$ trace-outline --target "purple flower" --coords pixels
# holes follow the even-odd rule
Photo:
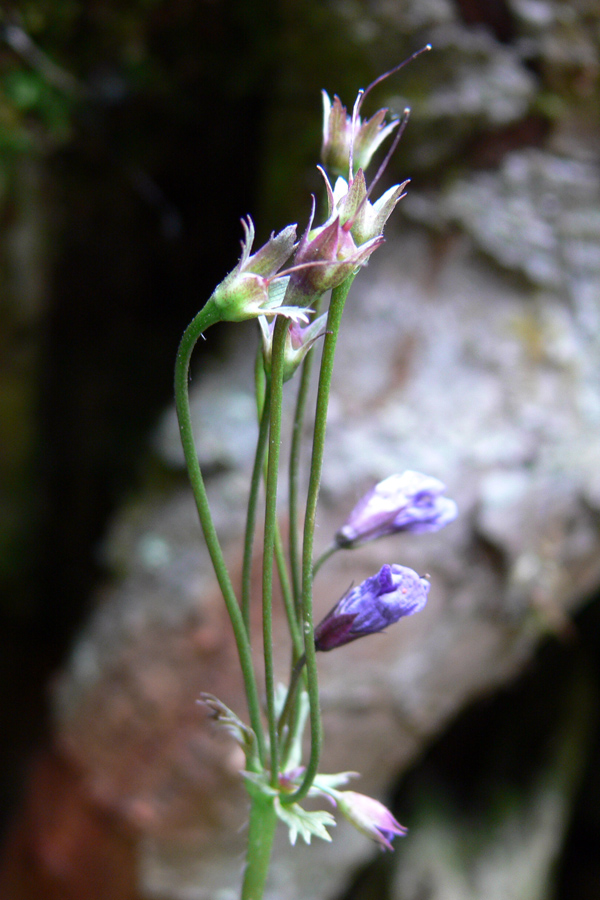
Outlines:
[[[380,844],[383,849],[394,850],[391,841],[397,836],[403,836],[407,833],[407,829],[399,823],[388,809],[380,802],[366,795],[351,791],[332,791],[331,795],[334,799],[337,807],[344,816],[360,831]]]
[[[345,524],[336,534],[335,541],[339,547],[348,548],[364,542],[401,531],[408,531],[413,533],[434,532],[453,521],[457,515],[457,507],[454,501],[442,496],[446,486],[436,478],[408,470],[403,473],[392,475],[367,492],[351,512]]]
[[[395,564],[383,566],[379,573],[367,579],[356,587],[350,589],[339,601],[315,629],[315,645],[317,650],[327,651],[343,645],[363,636],[381,631],[401,618],[420,611],[425,606],[430,585],[428,580],[419,576],[412,569]]]

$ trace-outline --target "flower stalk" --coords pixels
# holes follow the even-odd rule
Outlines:
[[[302,783],[294,793],[284,799],[284,803],[298,802],[306,796],[317,773],[322,747],[322,727],[320,710],[313,616],[313,553],[316,512],[321,479],[325,442],[327,416],[333,371],[335,352],[344,306],[355,276],[351,275],[332,292],[320,370],[315,416],[310,475],[304,522],[302,560],[302,627],[305,643],[307,686],[310,708],[310,722],[311,748],[310,757]]]
[[[288,826],[290,838],[332,840],[328,830],[336,821],[328,810],[305,810],[300,804],[305,797],[327,798],[353,825],[385,849],[406,830],[380,802],[351,791],[339,790],[353,773],[318,774],[323,740],[316,653],[328,652],[382,630],[425,607],[430,582],[405,566],[393,563],[346,592],[315,628],[313,612],[313,586],[316,573],[334,553],[392,533],[437,531],[456,517],[455,503],[442,495],[445,486],[434,478],[410,471],[383,480],[364,496],[315,562],[315,530],[335,355],[345,303],[354,278],[382,242],[385,224],[402,196],[407,182],[392,187],[372,204],[372,190],[389,158],[389,152],[370,187],[364,173],[377,149],[394,133],[392,152],[407,122],[407,113],[386,122],[386,109],[363,121],[360,116],[361,104],[373,85],[359,93],[350,117],[338,98],[324,95],[323,160],[335,183],[323,169],[328,206],[326,222],[314,226],[315,199],[305,232],[296,244],[296,226],[287,226],[252,254],[254,227],[250,217],[243,221],[242,256],[185,331],[178,351],[175,372],[176,406],[185,461],[208,550],[233,629],[247,699],[249,726],[213,695],[201,694],[202,702],[242,748],[246,757],[244,776],[250,799],[247,856],[242,885],[242,900],[263,900],[277,820]],[[247,504],[240,597],[236,596],[212,518],[193,434],[188,391],[190,361],[198,339],[216,321],[239,322],[257,318],[263,343],[256,359],[255,383],[259,428]],[[284,384],[299,371],[300,381],[292,423],[288,479],[289,542],[285,548],[278,520]],[[275,684],[274,609],[274,577],[276,568],[288,627],[291,663],[288,687]],[[301,460],[309,402],[315,341],[323,339],[312,431],[307,494],[301,501]],[[252,569],[262,483],[264,487],[261,598],[254,611]],[[261,614],[264,673],[264,705],[251,653],[251,626]],[[311,748],[305,764],[303,734],[308,719]],[[328,311],[320,316],[322,302],[331,291]]]
[[[208,303],[190,323],[181,340],[176,359],[175,374],[175,400],[184,457],[206,544],[233,629],[243,678],[250,720],[257,740],[259,758],[263,766],[266,760],[266,747],[260,709],[260,705],[248,634],[229,574],[212,517],[194,439],[189,400],[189,372],[191,356],[198,340],[205,331],[219,320],[218,311]]]

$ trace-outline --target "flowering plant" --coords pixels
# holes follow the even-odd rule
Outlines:
[[[206,543],[234,632],[247,701],[249,724],[213,696],[202,694],[200,699],[243,749],[246,761],[243,775],[250,799],[247,855],[241,900],[262,900],[277,821],[287,825],[292,843],[300,836],[307,842],[314,836],[331,841],[328,830],[336,821],[330,810],[306,810],[301,804],[307,796],[325,799],[346,819],[385,849],[392,849],[392,840],[406,831],[379,801],[341,788],[354,773],[319,774],[322,739],[316,655],[379,631],[425,607],[430,581],[395,562],[346,592],[316,628],[313,621],[313,581],[319,569],[337,550],[353,548],[369,540],[402,531],[422,532],[439,530],[456,516],[456,504],[442,496],[445,487],[435,478],[410,471],[384,479],[362,498],[338,532],[329,548],[315,561],[313,550],[316,511],[320,484],[334,354],[344,306],[353,279],[383,241],[383,228],[403,194],[407,182],[393,186],[372,204],[369,198],[406,125],[408,112],[386,124],[386,109],[363,122],[360,115],[363,100],[379,79],[359,94],[350,117],[336,96],[333,103],[324,94],[323,164],[336,179],[334,186],[323,169],[328,207],[327,221],[314,227],[315,200],[306,229],[296,244],[296,225],[289,225],[251,254],[255,229],[250,218],[243,222],[242,256],[186,329],[178,351],[175,373],[176,404],[185,459]],[[234,588],[213,522],[194,442],[188,393],[189,362],[197,341],[211,325],[221,321],[238,322],[257,317],[262,337],[256,368],[258,436],[248,501],[240,592]],[[289,471],[289,544],[285,548],[277,518],[283,386],[298,370],[300,381],[293,421]],[[275,685],[272,616],[273,580],[276,567],[281,586],[291,645],[290,676],[287,687]],[[314,418],[308,490],[301,503],[299,468],[315,341],[323,341]],[[255,601],[261,604],[264,653],[264,706],[261,699],[251,653],[250,611]],[[251,581],[260,485],[265,480],[265,510],[262,540],[262,598],[253,598]],[[369,188],[364,172],[381,144],[394,133],[393,143]],[[310,729],[310,753],[304,761],[303,736],[307,721]],[[326,292],[332,291],[327,312],[320,313]]]

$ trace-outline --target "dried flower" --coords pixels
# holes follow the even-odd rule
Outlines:
[[[327,314],[325,313],[314,320],[304,327],[297,323],[292,323],[287,331],[284,353],[284,367],[283,380],[286,381],[290,379],[316,341],[326,333]],[[259,319],[263,343],[263,355],[266,371],[270,371],[273,336],[275,321],[268,322],[262,315]]]
[[[351,153],[356,167],[366,169],[377,149],[399,124],[397,119],[384,125],[387,109],[381,109],[368,120],[362,121],[358,115],[358,109],[355,105],[354,116],[350,116],[338,97],[334,95],[333,104],[327,93],[323,91],[324,120],[323,125],[323,139],[321,155],[324,166],[334,175],[349,176],[349,160]],[[356,104],[363,98],[361,93]]]
[[[446,489],[444,484],[436,478],[408,470],[403,473],[390,476],[367,492],[352,511],[343,527],[336,533],[335,540],[338,546],[348,548],[387,535],[403,531],[418,533],[438,531],[457,517],[457,507],[454,501],[441,495]]]
[[[388,809],[377,800],[366,795],[351,791],[332,791],[331,794],[340,812],[362,833],[376,841],[384,849],[393,851],[392,840],[397,836],[405,836],[408,830],[399,823]]]
[[[221,321],[242,321],[259,316],[284,315],[297,322],[308,322],[307,310],[281,305],[290,279],[286,276],[277,278],[276,274],[293,252],[296,234],[296,225],[288,226],[276,235],[272,234],[268,242],[254,254],[250,255],[255,232],[252,221],[249,216],[246,220],[242,220],[244,235],[242,242],[242,255],[237,265],[216,288],[208,302],[217,308]]]
[[[395,564],[383,566],[379,573],[367,579],[356,587],[350,589],[336,604],[315,630],[315,645],[317,650],[329,651],[366,635],[381,631],[401,618],[415,613],[424,608],[430,586],[429,581],[409,568]]]

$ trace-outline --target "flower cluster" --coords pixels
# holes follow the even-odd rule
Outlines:
[[[332,103],[324,92],[324,114],[322,159],[327,170],[337,178],[333,187],[323,169],[328,202],[328,217],[324,224],[313,228],[315,204],[314,198],[308,225],[300,241],[296,245],[296,225],[290,225],[271,237],[265,245],[251,255],[255,231],[250,217],[242,221],[244,232],[241,257],[237,265],[216,288],[209,301],[221,321],[241,321],[251,318],[283,315],[295,323],[307,324],[310,320],[311,305],[327,291],[335,288],[368,262],[371,255],[383,242],[383,228],[402,195],[407,182],[391,187],[374,205],[370,202],[364,172],[379,146],[399,125],[397,118],[385,125],[387,109],[379,110],[370,120],[362,121],[358,113],[363,94],[359,95],[351,118],[337,96]],[[261,325],[266,349],[264,358],[268,357],[269,332]],[[356,174],[351,174],[354,163],[358,166]]]

